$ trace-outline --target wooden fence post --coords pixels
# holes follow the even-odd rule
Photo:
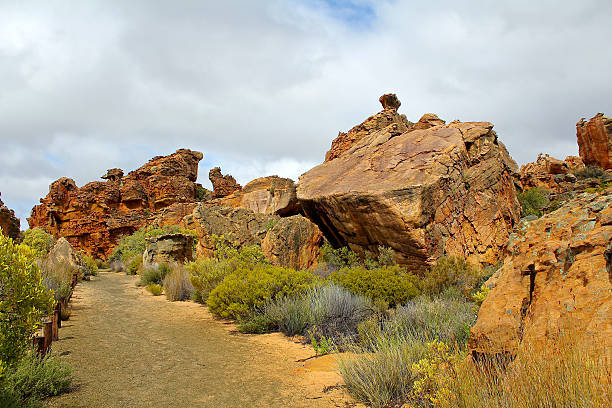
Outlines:
[[[61,328],[62,317],[61,319],[62,306],[61,301],[58,301],[56,304],[55,309],[57,312],[58,316],[57,327],[60,328]]]
[[[45,340],[44,336],[39,335],[35,335],[33,339],[33,347],[37,352],[39,356],[43,357],[45,353],[44,346],[44,340]]]
[[[44,349],[43,356],[48,352],[53,340],[53,321],[51,320],[47,320],[43,322],[44,345]]]
[[[57,308],[55,308],[53,313],[52,324],[52,337],[53,341],[55,341],[59,340],[58,331],[59,326],[58,323],[60,320],[59,312],[58,312]]]

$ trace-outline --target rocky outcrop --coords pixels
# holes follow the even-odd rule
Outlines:
[[[267,258],[275,265],[291,267],[297,269],[305,269],[309,268],[316,263],[319,253],[319,249],[323,243],[323,235],[316,225],[300,215],[290,217],[282,218],[275,223],[273,227],[269,229],[261,243],[262,249]]]
[[[311,266],[315,261],[321,241],[322,234],[314,224],[300,216],[282,218],[277,215],[256,213],[247,209],[206,205],[201,203],[192,214],[183,219],[183,226],[196,232],[198,239],[196,251],[198,255],[211,256],[214,250],[213,235],[219,236],[223,235],[240,246],[261,245],[264,253],[269,260],[276,265],[295,268],[301,268],[305,266]]]
[[[514,184],[518,182],[518,168],[488,122],[453,122],[448,125],[430,115],[422,119],[418,128],[398,115],[394,110],[386,109],[352,129],[348,134],[358,134],[347,148],[330,150],[325,162],[302,175],[299,180],[297,194],[304,214],[318,226],[334,247],[349,245],[355,251],[376,253],[379,245],[395,249],[397,261],[415,271],[423,271],[431,261],[444,254],[462,255],[476,263],[496,263],[509,235],[521,215]]]
[[[578,341],[583,340],[604,350],[612,356],[612,189],[608,189],[603,195],[583,193],[557,210],[532,221],[521,221],[516,232],[511,235],[507,250],[508,256],[500,270],[486,283],[493,287],[480,309],[477,323],[472,329],[469,347],[475,356],[490,354],[515,354],[518,347],[522,342],[556,341],[561,332],[570,333]]]
[[[612,169],[612,118],[605,117],[601,112],[586,122],[583,117],[576,125],[580,157],[586,166],[598,166],[604,169]]]
[[[370,117],[360,124],[350,129],[347,133],[341,132],[338,134],[337,138],[333,140],[330,150],[326,153],[325,162],[331,161],[339,157],[350,149],[366,137],[389,127],[391,127],[388,131],[396,134],[400,134],[406,131],[412,124],[406,119],[405,115],[401,115],[397,113],[397,109],[401,104],[394,94],[387,94],[380,97],[380,101],[384,109],[380,112]]]
[[[182,263],[193,260],[193,247],[195,236],[179,233],[175,233],[146,238],[146,247],[143,256],[143,266],[147,267],[157,263]]]
[[[213,186],[213,198],[220,198],[228,196],[237,191],[239,191],[242,189],[241,185],[237,183],[233,176],[229,175],[222,175],[221,170],[218,166],[209,171],[209,179]]]
[[[41,204],[34,207],[28,220],[30,227],[40,227],[57,237],[64,237],[76,248],[96,257],[106,258],[110,254],[119,238],[150,224],[168,225],[177,224],[196,207],[195,199],[198,164],[203,157],[202,153],[185,149],[181,149],[168,156],[157,156],[141,167],[124,177],[122,169],[110,169],[104,177],[107,182],[91,182],[79,188],[71,178],[61,178],[50,185],[49,194],[41,200]]]
[[[47,268],[52,269],[63,268],[61,267],[67,268],[72,271],[78,271],[84,276],[87,266],[82,257],[70,244],[63,236],[54,243],[46,259]]]
[[[577,178],[573,173],[584,168],[584,165],[579,157],[573,156],[569,156],[563,161],[545,154],[540,153],[536,161],[521,166],[520,171],[521,183],[524,188],[543,188],[556,193],[569,191],[574,189]]]
[[[20,220],[15,215],[14,210],[10,209],[4,205],[4,204],[0,198],[0,231],[6,236],[14,240],[19,239],[20,235]]]

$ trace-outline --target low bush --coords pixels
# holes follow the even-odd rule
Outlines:
[[[347,247],[335,249],[326,241],[319,250],[319,261],[325,263],[330,270],[334,271],[343,268],[353,268],[361,265],[361,260],[358,255]]]
[[[89,255],[82,253],[82,257],[86,265],[85,276],[85,277],[92,276],[96,276],[98,272],[98,264],[97,260],[95,260]]]
[[[282,298],[268,305],[265,309],[265,314],[281,332],[291,336],[298,334],[305,335],[309,333],[316,339],[328,339],[337,343],[343,342],[348,338],[356,335],[358,324],[369,317],[373,311],[373,305],[370,299],[362,295],[356,295],[334,283],[328,283],[321,286],[315,286],[302,295]]]
[[[220,317],[237,319],[247,317],[250,312],[262,310],[266,303],[280,298],[284,296],[289,296],[304,292],[314,283],[316,277],[307,271],[296,271],[292,269],[260,264],[251,268],[241,267],[226,276],[222,282],[211,292],[206,302],[211,312]]]
[[[396,266],[390,267],[383,267],[376,269],[369,270],[362,266],[353,268],[344,268],[331,274],[330,279],[354,293],[364,295],[375,301],[382,300],[392,307],[402,303],[418,295],[417,280],[416,276],[408,273],[401,268]]]
[[[154,264],[143,268],[140,276],[140,280],[138,283],[139,286],[146,286],[152,284],[162,285],[165,277],[170,273],[171,267],[166,263],[162,263],[158,264]]]
[[[548,191],[538,188],[528,188],[518,195],[518,200],[521,205],[522,209],[522,216],[534,216],[538,217],[542,216],[542,210],[549,205],[549,195]]]
[[[40,227],[35,227],[37,228],[32,228],[25,231],[24,236],[22,243],[30,247],[35,253],[36,258],[43,258],[48,254],[52,247],[55,241],[55,238]]]
[[[40,358],[35,352],[29,352],[16,365],[13,369],[9,370],[1,381],[5,388],[10,390],[19,396],[22,401],[34,401],[42,399],[46,397],[58,395],[68,391],[72,381],[72,368],[67,365],[54,356],[48,356],[44,358]]]
[[[143,264],[142,256],[133,256],[128,263],[128,267],[126,271],[127,275],[136,275],[140,273],[142,268]]]
[[[269,264],[259,245],[241,246],[237,242],[233,240],[231,235],[227,236],[223,235],[219,236],[213,234],[211,237],[214,247],[214,259],[221,261],[229,261],[235,264],[243,267],[247,267],[262,264]]]
[[[53,310],[53,294],[44,286],[41,272],[36,263],[36,252],[26,245],[15,245],[13,241],[0,232],[0,369],[9,366],[18,360],[26,350],[32,336],[39,326],[39,321]]]
[[[72,277],[76,270],[66,262],[54,263],[47,260],[39,261],[41,267],[43,282],[46,288],[52,292],[56,302],[63,300],[68,300],[71,298],[73,290],[72,285]]]
[[[467,262],[464,258],[452,256],[446,256],[438,259],[435,265],[430,269],[422,280],[420,285],[423,292],[430,295],[436,295],[444,292],[450,289],[454,289],[465,296],[466,298],[470,298],[471,294],[479,281],[480,274],[478,270]]]
[[[582,180],[585,179],[594,178],[599,179],[601,183],[609,181],[610,177],[609,173],[600,167],[596,166],[587,166],[580,170],[574,172],[574,174],[577,178]]]
[[[182,301],[189,300],[193,293],[194,289],[190,281],[190,274],[185,268],[180,265],[175,265],[167,275],[163,278],[163,288],[166,298],[171,301]]]
[[[241,320],[238,326],[238,331],[242,333],[257,334],[262,334],[272,332],[275,328],[275,323],[265,314],[256,313],[252,313],[249,317]]]
[[[163,287],[161,285],[152,283],[146,286],[146,290],[150,292],[151,294],[155,296],[159,296],[161,295],[163,291]]]
[[[200,303],[206,303],[211,291],[220,284],[227,275],[236,269],[236,265],[227,259],[219,260],[211,258],[205,258],[201,257],[192,262],[185,264],[185,268],[189,271],[191,275],[190,279],[195,291],[194,290],[193,300]]]

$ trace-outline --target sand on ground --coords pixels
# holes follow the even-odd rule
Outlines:
[[[74,366],[74,390],[70,393],[47,400],[50,407],[219,407],[345,407],[354,405],[339,386],[343,382],[330,363],[313,364],[313,360],[301,361],[313,355],[312,348],[291,340],[278,333],[262,335],[245,335],[236,332],[234,325],[213,318],[206,308],[194,302],[169,302],[162,296],[155,297],[135,285],[139,277],[103,272],[89,281],[80,283],[75,290],[72,302],[72,314],[59,331],[60,340],[53,343],[52,353]]]

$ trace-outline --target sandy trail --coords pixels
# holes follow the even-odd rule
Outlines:
[[[296,361],[313,355],[312,349],[291,341],[279,334],[261,335],[248,335],[236,334],[233,326],[214,319],[204,307],[192,302],[169,302],[163,297],[154,297],[135,285],[137,277],[103,272],[88,282],[82,282],[77,287],[72,300],[73,310],[70,320],[63,323],[60,333],[60,340],[53,343],[53,351],[75,367],[75,390],[71,393],[48,400],[50,407],[316,407],[352,406],[340,389],[323,392],[324,387],[338,384],[341,380],[336,373],[329,371],[313,371]]]

